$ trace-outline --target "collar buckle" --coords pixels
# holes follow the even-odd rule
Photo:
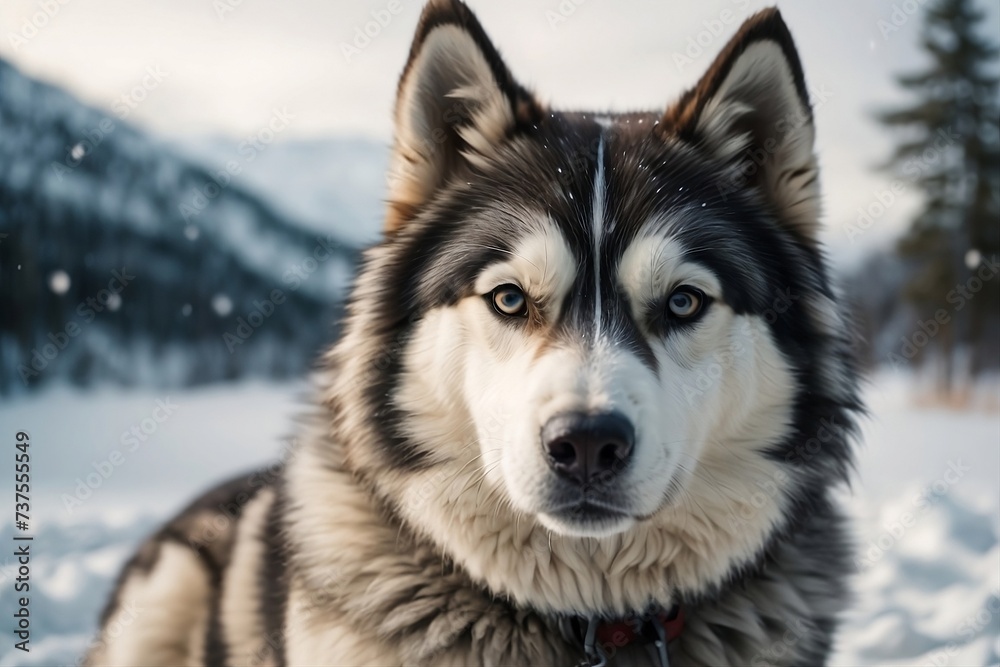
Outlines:
[[[677,604],[668,611],[661,611],[618,621],[607,621],[597,616],[588,617],[584,641],[585,667],[607,667],[609,656],[606,650],[608,646],[620,648],[644,638],[653,646],[660,667],[670,667],[668,643],[679,635],[683,627],[683,615]]]

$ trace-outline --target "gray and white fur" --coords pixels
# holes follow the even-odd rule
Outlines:
[[[424,10],[398,90],[385,238],[367,252],[353,290],[341,339],[325,357],[320,387],[289,459],[268,472],[245,475],[206,494],[148,540],[123,571],[87,660],[90,665],[571,665],[584,660],[581,624],[680,606],[686,626],[669,647],[671,665],[819,665],[827,660],[844,607],[851,549],[833,491],[848,479],[859,398],[849,325],[840,313],[818,236],[820,208],[813,119],[799,57],[778,11],[766,10],[747,20],[696,86],[664,110],[626,114],[553,111],[515,81],[472,13],[458,0],[433,0]],[[612,665],[656,664],[646,646],[604,646]]]

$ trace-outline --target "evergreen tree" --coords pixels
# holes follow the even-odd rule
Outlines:
[[[910,180],[924,193],[924,205],[897,246],[901,256],[921,267],[904,294],[915,310],[928,340],[920,352],[933,351],[942,362],[940,380],[945,391],[953,389],[957,379],[956,358],[968,360],[966,370],[975,376],[987,364],[996,364],[997,331],[1000,320],[1000,275],[996,275],[1000,252],[1000,111],[998,104],[997,45],[982,35],[984,13],[970,0],[939,0],[927,9],[921,44],[930,57],[930,66],[921,72],[899,76],[896,81],[918,99],[914,105],[880,114],[880,121],[892,127],[903,128],[906,137],[896,148],[888,166]]]

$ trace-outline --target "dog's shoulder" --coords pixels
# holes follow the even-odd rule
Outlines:
[[[220,664],[227,654],[225,634],[242,636],[252,631],[259,642],[263,620],[259,610],[262,585],[261,575],[267,543],[263,538],[276,494],[271,479],[253,472],[236,477],[205,492],[144,541],[122,571],[101,617],[99,634],[88,651],[85,665],[122,664],[133,656],[143,656],[153,664]]]

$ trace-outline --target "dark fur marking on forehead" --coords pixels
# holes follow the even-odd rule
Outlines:
[[[675,237],[686,250],[686,260],[700,262],[721,278],[724,300],[739,313],[761,313],[779,289],[800,282],[801,276],[789,276],[789,254],[794,245],[815,263],[820,258],[792,238],[769,215],[753,192],[718,192],[719,166],[682,142],[665,142],[652,131],[655,116],[634,114],[603,131],[591,115],[555,113],[500,149],[484,171],[474,170],[463,183],[452,183],[400,238],[409,248],[399,283],[408,309],[426,310],[469,295],[476,276],[487,263],[502,260],[525,234],[525,222],[503,211],[506,202],[516,202],[525,209],[543,211],[554,221],[578,263],[577,281],[567,310],[593,309],[593,191],[597,152],[603,135],[605,143],[606,210],[601,251],[602,298],[616,299],[613,283],[619,259],[650,219],[661,218],[670,225],[663,232]]]
[[[718,166],[681,142],[664,142],[653,131],[656,116],[639,114],[619,117],[605,130],[588,114],[554,114],[500,150],[483,172],[474,169],[465,182],[452,183],[398,240],[409,246],[392,283],[400,286],[405,312],[421,312],[471,296],[477,275],[490,263],[505,260],[525,235],[527,222],[503,210],[513,201],[524,209],[546,212],[562,234],[577,262],[577,280],[564,306],[562,317],[572,317],[577,334],[585,338],[588,319],[592,330],[595,295],[593,219],[594,180],[601,141],[605,143],[605,212],[600,253],[602,321],[609,331],[635,331],[633,315],[615,303],[622,298],[615,280],[621,256],[651,219],[663,219],[668,227],[662,232],[676,238],[685,250],[685,260],[704,264],[723,284],[723,299],[738,313],[765,313],[782,288],[800,282],[800,277],[787,275],[787,249],[792,240],[773,222],[750,193],[736,192],[720,198],[716,185]]]
[[[649,341],[630,310],[629,303],[626,295],[612,286],[606,294],[615,294],[614,298],[607,298],[602,301],[602,331],[600,339],[614,347],[626,349],[632,353],[656,375],[659,371],[659,364]],[[590,347],[597,343],[597,338],[594,334],[593,307],[586,307],[586,301],[578,301],[576,307],[565,311],[550,336],[553,342],[562,344],[584,342]]]
[[[662,233],[677,239],[686,260],[704,265],[720,279],[723,300],[737,313],[763,316],[794,368],[810,366],[810,336],[816,335],[811,317],[803,310],[802,295],[829,292],[822,255],[787,232],[752,188],[720,193],[718,181],[722,166],[683,141],[662,139],[653,129],[656,116],[639,114],[616,118],[604,129],[589,114],[553,114],[512,137],[482,166],[446,186],[425,209],[390,241],[391,259],[382,266],[384,284],[394,286],[379,305],[392,341],[405,340],[414,322],[429,310],[473,295],[476,278],[487,265],[506,260],[536,221],[523,220],[517,211],[537,211],[548,216],[564,238],[577,264],[577,276],[552,336],[586,340],[593,330],[594,286],[593,199],[597,157],[603,136],[606,186],[601,255],[602,329],[617,336],[651,367],[652,351],[616,283],[619,259],[652,218],[664,221]],[[388,413],[383,401],[395,385],[399,365],[393,362],[369,391],[370,405],[378,408],[380,428],[390,436],[404,415]],[[388,439],[397,465],[418,467],[428,461],[420,448],[397,435]],[[774,312],[774,300],[790,292],[793,300],[782,314]]]

